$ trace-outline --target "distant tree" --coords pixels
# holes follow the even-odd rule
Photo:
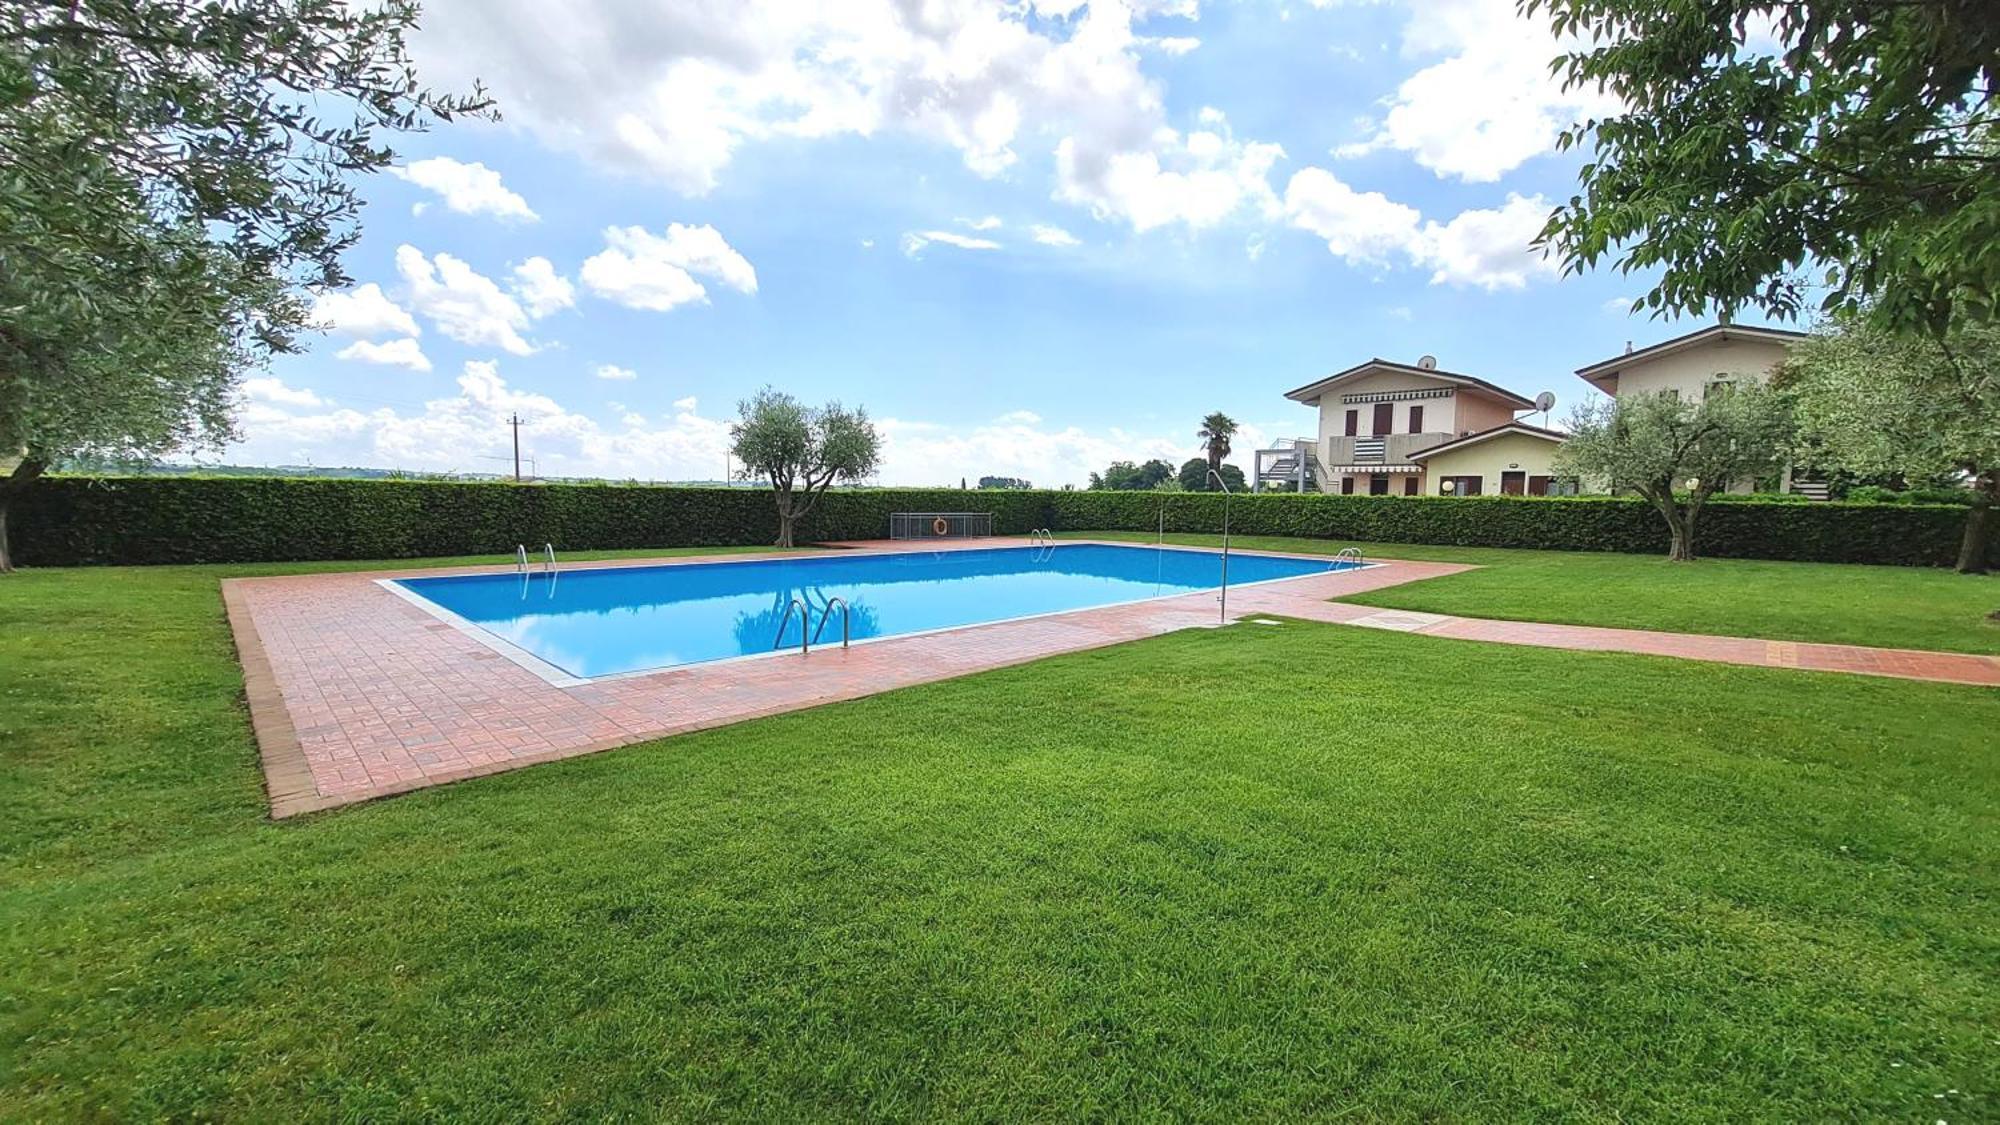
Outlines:
[[[1203,441],[1208,467],[1219,471],[1223,461],[1231,453],[1231,439],[1238,430],[1238,423],[1221,412],[1215,412],[1205,417],[1197,435]]]
[[[1183,464],[1177,474],[1178,481],[1185,491],[1193,492],[1216,491],[1215,483],[1207,477],[1211,466],[1204,458],[1193,458]],[[1231,491],[1244,491],[1247,487],[1247,480],[1241,469],[1234,465],[1224,464],[1220,467],[1220,475]]]
[[[1695,559],[1698,517],[1709,498],[1736,483],[1780,472],[1789,455],[1790,427],[1783,399],[1767,386],[1753,382],[1737,387],[1720,387],[1696,406],[1669,392],[1635,394],[1578,406],[1570,418],[1570,437],[1555,455],[1556,471],[1642,496],[1660,511],[1671,532],[1669,559],[1686,562]]]
[[[1032,483],[1026,479],[1000,476],[981,476],[978,481],[978,487],[983,490],[1002,489],[1027,490],[1033,487]]]
[[[739,420],[732,425],[732,452],[742,466],[742,478],[767,480],[773,487],[779,523],[776,546],[794,547],[796,522],[809,514],[825,490],[836,482],[855,483],[872,473],[879,463],[880,439],[864,408],[846,409],[836,401],[818,409],[808,408],[792,396],[767,387],[739,405]]]
[[[1961,325],[1941,339],[1893,333],[1859,315],[1839,317],[1790,352],[1777,382],[1794,400],[1799,426],[1799,459],[1815,468],[1924,481],[1960,473],[1971,485],[1971,501],[1956,569],[1963,573],[1985,573],[1993,507],[2000,504],[2000,324]]]
[[[1174,476],[1174,469],[1165,461],[1154,459],[1137,466],[1131,461],[1113,462],[1102,475],[1093,473],[1091,479],[1091,488],[1096,489],[1135,491],[1151,490],[1161,481]]]
[[[1789,318],[1822,290],[1821,309],[1863,313],[1884,327],[1942,333],[1956,323],[1994,319],[2000,290],[2000,143],[1996,143],[1996,93],[2000,93],[2000,16],[1991,0],[1713,0],[1524,0],[1525,14],[1545,13],[1557,34],[1588,45],[1556,62],[1570,86],[1609,93],[1620,107],[1608,117],[1575,125],[1561,137],[1561,148],[1593,144],[1577,194],[1554,214],[1542,236],[1574,271],[1616,255],[1621,272],[1657,272],[1658,281],[1639,303],[1660,313],[1700,315],[1750,305]],[[1750,42],[1752,27],[1776,37],[1776,51]]]
[[[290,350],[308,315],[301,291],[345,284],[340,257],[358,236],[359,180],[395,157],[383,135],[418,130],[461,113],[489,113],[482,91],[458,98],[431,93],[418,84],[404,40],[419,12],[408,0],[351,5],[315,0],[215,0],[203,3],[26,0],[0,7],[0,443],[0,461],[13,462],[0,509],[52,463],[71,457],[141,458],[192,445],[218,444],[229,435],[227,396],[239,374],[274,352]]]

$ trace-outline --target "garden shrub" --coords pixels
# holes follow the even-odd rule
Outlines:
[[[554,543],[559,551],[761,544],[774,539],[777,517],[766,490],[628,485],[246,477],[56,477],[40,481],[15,503],[13,537],[18,560],[25,565],[224,562],[428,557],[509,553],[518,544]],[[1417,497],[1312,494],[1241,494],[1228,500],[1234,533],[1354,541],[1664,553],[1667,529],[1650,504],[1624,498]],[[1767,502],[1747,497],[1709,506],[1700,520],[1698,547],[1705,556],[1949,566],[1955,558],[1966,510],[1956,505]],[[922,489],[841,489],[827,493],[800,530],[811,541],[881,538],[894,511],[980,511],[993,513],[997,533],[1021,534],[1032,528],[1152,532],[1164,517],[1167,531],[1213,533],[1221,529],[1225,497],[1216,493]],[[1988,549],[2000,564],[2000,536]]]

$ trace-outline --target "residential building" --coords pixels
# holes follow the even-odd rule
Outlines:
[[[1453,482],[1448,494],[1549,491],[1548,454],[1561,440],[1559,433],[1515,423],[1515,413],[1535,409],[1535,402],[1475,376],[1441,370],[1428,355],[1413,365],[1377,358],[1289,392],[1285,397],[1319,409],[1318,435],[1255,453],[1256,487],[1307,485],[1324,492],[1383,495],[1439,494],[1444,475],[1428,467],[1422,453],[1452,446],[1448,466]]]
[[[1421,487],[1424,494],[1452,496],[1499,494],[1536,496],[1576,494],[1575,481],[1558,477],[1552,468],[1553,455],[1568,435],[1517,420],[1413,453],[1410,458],[1425,470]]]

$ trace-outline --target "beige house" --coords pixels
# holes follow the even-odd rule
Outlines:
[[[1515,423],[1515,413],[1535,409],[1533,401],[1474,376],[1440,370],[1429,356],[1412,365],[1377,358],[1289,392],[1285,397],[1319,409],[1318,435],[1256,453],[1256,487],[1308,485],[1324,492],[1383,495],[1437,494],[1440,477],[1421,454],[1449,446],[1457,451],[1447,462],[1457,490],[1478,479],[1477,493],[1549,491],[1548,453],[1523,456],[1520,442],[1553,448],[1561,435]]]
[[[1713,386],[1748,380],[1761,382],[1769,379],[1793,343],[1807,337],[1805,333],[1779,329],[1718,324],[1636,351],[1628,349],[1625,354],[1578,369],[1576,375],[1611,395],[1673,391],[1686,401],[1697,401],[1711,393]]]
[[[1567,435],[1516,420],[1412,454],[1412,459],[1425,469],[1422,491],[1430,495],[1459,496],[1493,494],[1538,496],[1576,494],[1575,482],[1557,477],[1551,465],[1555,452]]]
[[[1612,396],[1662,392],[1670,392],[1687,402],[1699,402],[1718,388],[1741,382],[1767,382],[1785,358],[1789,347],[1808,335],[1798,331],[1718,323],[1666,341],[1579,369],[1575,374]],[[1796,479],[1787,471],[1780,490],[1799,493],[1821,501],[1828,497],[1824,481]],[[1751,492],[1755,482],[1743,481],[1731,487],[1730,492]]]

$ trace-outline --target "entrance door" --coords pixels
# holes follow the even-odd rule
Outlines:
[[[1392,432],[1393,422],[1393,403],[1378,403],[1373,407],[1372,430],[1372,435],[1387,435]]]
[[[1523,495],[1525,491],[1526,473],[1519,471],[1504,471],[1501,475],[1501,494],[1506,495]]]
[[[1551,479],[1549,476],[1531,476],[1528,480],[1528,496],[1548,496]]]

